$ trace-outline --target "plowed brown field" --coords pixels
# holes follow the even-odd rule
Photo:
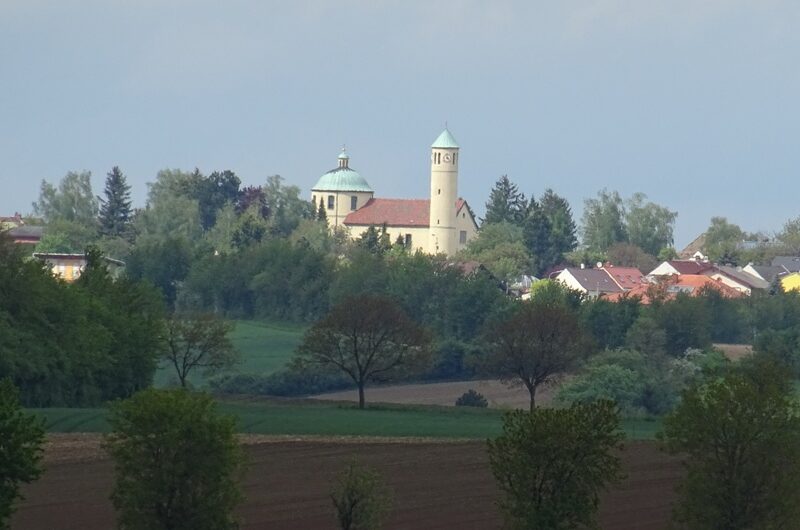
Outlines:
[[[248,436],[243,438],[249,459],[249,467],[244,482],[246,501],[240,510],[244,529],[334,529],[328,492],[332,478],[352,457],[380,469],[393,489],[395,506],[388,527],[410,529],[491,529],[500,527],[499,515],[494,503],[497,493],[488,466],[484,443],[473,441],[292,438]],[[111,462],[99,447],[99,437],[95,435],[52,435],[46,453],[46,471],[41,480],[24,489],[26,497],[13,519],[12,529],[58,529],[106,530],[114,527],[114,515],[108,496],[113,479]],[[667,528],[674,486],[681,473],[680,462],[659,452],[652,442],[630,442],[622,455],[629,479],[602,497],[601,520],[603,529],[655,530]]]

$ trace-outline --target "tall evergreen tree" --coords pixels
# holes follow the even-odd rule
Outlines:
[[[101,235],[109,237],[121,237],[126,238],[130,237],[130,223],[132,214],[130,196],[130,187],[127,183],[126,178],[118,166],[114,166],[107,175],[104,192],[105,198],[99,198],[100,202],[99,222]]]
[[[534,274],[540,275],[550,266],[554,264],[554,254],[552,242],[552,226],[540,203],[531,198],[529,209],[529,213],[523,224],[523,236],[525,245],[531,256],[531,268]]]
[[[576,227],[568,201],[564,198],[556,194],[553,190],[548,188],[540,199],[539,204],[543,214],[548,220],[550,224],[550,236],[551,254],[554,261],[548,265],[553,265],[562,260],[565,254],[574,250],[577,246]]]
[[[321,198],[319,204],[317,211],[317,220],[320,221],[325,221],[327,224],[327,215],[324,200],[324,198]]]
[[[527,216],[528,205],[523,193],[519,192],[517,186],[511,182],[507,175],[503,175],[496,183],[493,189],[491,190],[489,199],[486,204],[486,214],[482,221],[483,225],[492,223],[505,222],[521,225]]]

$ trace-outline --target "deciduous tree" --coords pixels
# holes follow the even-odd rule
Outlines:
[[[163,359],[174,368],[182,387],[186,387],[189,374],[197,368],[209,373],[228,368],[237,362],[238,354],[227,335],[234,329],[233,324],[208,313],[189,316],[176,315],[168,319],[165,326]]]
[[[42,471],[40,464],[43,452],[44,436],[42,421],[23,412],[20,404],[17,389],[9,378],[0,380],[0,528],[4,529],[8,528],[8,520],[13,513],[15,501],[21,498],[20,483],[31,483],[38,478]]]
[[[487,352],[483,369],[512,386],[524,386],[530,394],[530,409],[534,411],[536,391],[543,384],[573,368],[583,354],[587,353],[588,345],[575,313],[562,301],[549,296],[533,297],[529,302],[520,302],[511,316],[497,318],[489,324],[484,336]]]
[[[297,351],[295,362],[300,365],[315,364],[331,367],[340,370],[349,376],[358,387],[359,407],[365,408],[365,387],[368,382],[388,379],[402,370],[408,371],[426,365],[430,357],[430,336],[422,327],[412,321],[402,309],[391,298],[366,294],[347,298],[332,308],[327,315],[309,329]]]
[[[582,220],[582,243],[589,251],[604,252],[614,243],[627,241],[628,237],[624,221],[625,215],[624,203],[618,192],[604,189],[598,192],[597,198],[586,199],[584,203],[584,210]]]
[[[627,202],[625,210],[625,223],[629,242],[639,247],[650,255],[655,256],[665,247],[671,247],[673,243],[673,226],[678,213],[665,207],[646,200],[647,196],[642,193],[635,193]]]
[[[720,529],[793,528],[800,519],[800,414],[786,370],[768,362],[755,362],[749,369],[730,372],[723,378],[716,378],[684,393],[681,403],[665,420],[661,439],[670,452],[685,455],[684,464],[687,472],[678,489],[679,499],[674,511],[677,521],[691,529]]]
[[[111,498],[118,515],[118,527],[128,530],[221,530],[239,528],[233,511],[242,499],[239,482],[244,460],[236,435],[234,418],[218,415],[214,401],[209,395],[191,393],[183,389],[165,390],[150,389],[112,405],[109,420],[112,430],[105,440],[106,448],[114,460],[115,482]]]
[[[600,492],[623,478],[618,452],[621,448],[624,436],[620,429],[619,411],[611,401],[598,401],[587,405],[576,404],[564,409],[542,408],[527,412],[517,410],[506,414],[504,418],[503,433],[497,438],[488,442],[490,466],[503,495],[499,505],[509,528],[520,529],[572,530],[578,528],[595,528]]]

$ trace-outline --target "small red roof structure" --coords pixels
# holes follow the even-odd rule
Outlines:
[[[391,226],[414,227],[430,227],[430,199],[380,199],[370,198],[363,207],[347,215],[344,221],[344,225],[379,226],[385,224]],[[464,199],[457,199],[456,204],[456,214],[466,205]]]

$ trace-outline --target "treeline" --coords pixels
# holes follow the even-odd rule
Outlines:
[[[75,406],[96,404],[112,399],[130,396],[137,391],[150,386],[157,362],[157,343],[164,307],[158,291],[141,283],[126,279],[112,280],[98,251],[90,251],[86,268],[79,280],[70,285],[58,279],[38,260],[30,260],[21,248],[0,235],[0,368],[0,380],[8,376],[21,391],[21,401],[28,406]]]

